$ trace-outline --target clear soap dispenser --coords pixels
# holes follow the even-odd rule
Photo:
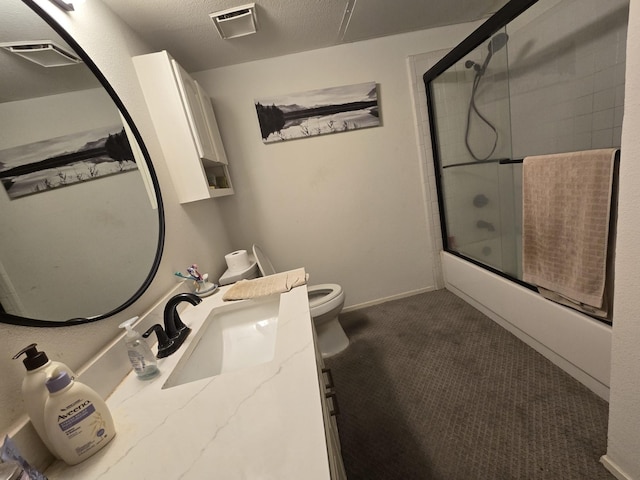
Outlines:
[[[138,317],[134,317],[118,325],[120,328],[124,328],[128,331],[125,337],[125,343],[127,347],[129,359],[134,370],[138,378],[145,380],[155,377],[159,372],[156,358],[148,345],[141,335],[132,328],[133,323],[137,321]]]

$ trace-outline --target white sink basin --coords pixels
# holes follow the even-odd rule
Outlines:
[[[163,386],[164,389],[271,361],[274,357],[277,329],[280,295],[275,295],[261,299],[244,301],[213,309]]]

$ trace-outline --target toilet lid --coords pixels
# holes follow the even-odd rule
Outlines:
[[[258,245],[254,244],[252,248],[253,249],[253,253],[258,265],[258,267],[263,277],[265,276],[272,275],[277,273],[270,260]]]

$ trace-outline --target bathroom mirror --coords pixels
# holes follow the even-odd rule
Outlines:
[[[0,222],[0,322],[31,326],[67,326],[103,319],[127,307],[145,291],[157,269],[164,239],[163,209],[156,176],[139,133],[118,97],[92,61],[68,34],[31,0],[3,0],[0,4],[0,135]],[[63,66],[41,66],[31,55],[39,57],[49,64],[68,63]]]

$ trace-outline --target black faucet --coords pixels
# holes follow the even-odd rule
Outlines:
[[[194,306],[202,302],[202,299],[193,293],[180,293],[171,298],[167,303],[164,310],[164,320],[165,330],[170,339],[180,335],[188,335],[191,329],[182,322],[177,311],[177,307],[181,302],[185,301]],[[186,334],[182,333],[186,331]]]
[[[177,307],[181,302],[185,301],[194,306],[200,303],[202,299],[196,295],[191,293],[182,293],[174,296],[167,303],[164,310],[164,331],[159,324],[155,324],[144,333],[142,337],[147,338],[151,333],[155,331],[158,337],[158,351],[157,358],[163,358],[176,352],[190,333],[191,329],[182,322],[177,311]]]

